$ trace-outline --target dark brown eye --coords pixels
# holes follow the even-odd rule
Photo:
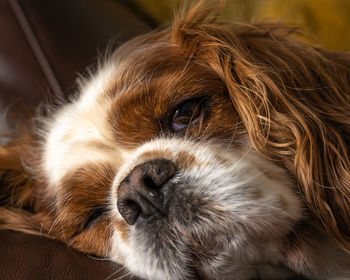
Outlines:
[[[193,124],[200,123],[203,121],[204,109],[203,111],[204,101],[203,99],[193,99],[188,101],[187,101],[179,105],[172,117],[172,121],[171,125],[173,131],[179,131]]]

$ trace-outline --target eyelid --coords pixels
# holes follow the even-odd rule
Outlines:
[[[179,131],[187,127],[189,125],[183,124],[179,124],[172,122],[172,129],[175,131]]]
[[[173,114],[172,113],[172,118],[170,122],[172,130],[176,132],[180,131],[185,128],[193,124],[199,120],[199,124],[201,127],[204,117],[204,110],[203,106],[205,105],[206,99],[204,98],[194,98],[196,99],[191,99],[184,102],[177,106],[177,108]],[[174,121],[174,120],[179,113],[179,111],[181,108],[181,106],[185,106],[191,102],[195,102],[195,106],[191,112],[192,116],[190,118],[188,123],[183,123]],[[193,118],[193,114],[198,113],[198,117],[197,114],[195,118]],[[186,116],[184,116],[185,120]],[[181,118],[181,116],[178,117]]]

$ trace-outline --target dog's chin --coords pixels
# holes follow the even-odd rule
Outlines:
[[[213,145],[206,145],[182,140],[161,139],[145,144],[135,151],[130,162],[125,163],[114,182],[114,189],[121,185],[122,178],[139,164],[153,160],[155,156],[173,162],[177,169],[175,175],[161,188],[167,192],[166,210],[156,211],[149,217],[140,216],[129,228],[127,240],[117,230],[114,234],[114,255],[117,261],[124,263],[134,274],[150,279],[249,279],[257,275],[257,270],[278,270],[279,275],[288,272],[278,267],[280,250],[283,240],[301,217],[301,204],[293,189],[292,184],[283,170],[252,152],[228,152],[223,148]]]
[[[275,254],[281,249],[280,236],[272,238],[265,237],[257,238],[245,236],[231,237],[220,228],[213,224],[211,229],[196,229],[191,226],[183,226],[182,229],[171,226],[168,222],[160,221],[147,224],[142,222],[136,226],[131,236],[130,249],[133,253],[126,258],[126,265],[132,273],[146,279],[231,279],[243,280],[254,279],[259,275],[259,279],[284,279],[293,275],[290,270],[278,264],[279,260]],[[264,245],[258,244],[260,240]]]

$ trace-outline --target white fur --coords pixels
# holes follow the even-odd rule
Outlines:
[[[106,88],[112,81],[115,74],[114,67],[110,66],[103,68],[98,74],[89,81],[82,85],[81,91],[84,93],[70,103],[62,107],[62,109],[55,114],[48,126],[46,140],[44,149],[43,166],[49,181],[50,193],[54,195],[57,191],[57,186],[62,178],[69,172],[87,163],[99,162],[108,162],[116,166],[122,162],[124,151],[115,145],[113,136],[106,120],[112,101],[105,96],[101,97],[106,90]],[[92,142],[99,143],[109,148],[107,152],[101,152],[101,149],[97,147],[95,149],[89,144]]]
[[[236,219],[248,226],[257,219],[275,228],[277,220],[281,229],[264,232],[270,241],[270,247],[266,244],[264,253],[253,251],[257,241],[251,240],[247,233],[237,227],[237,231],[232,237],[232,247],[238,252],[244,250],[248,252],[250,248],[241,248],[239,244],[249,239],[252,244],[251,255],[244,256],[244,260],[236,259],[232,262],[231,275],[234,275],[234,279],[247,279],[253,276],[254,271],[249,268],[242,269],[244,262],[249,262],[252,266],[263,256],[271,254],[279,242],[274,241],[289,231],[297,220],[302,217],[301,202],[293,190],[292,185],[284,171],[251,151],[244,153],[226,151],[215,145],[203,145],[184,140],[164,138],[149,142],[143,145],[132,154],[119,171],[114,181],[112,189],[112,200],[111,205],[116,205],[116,191],[120,183],[131,170],[140,163],[140,159],[144,153],[154,150],[159,151],[165,151],[163,157],[174,161],[179,152],[185,152],[197,158],[197,164],[188,170],[181,170],[180,176],[189,179],[198,183],[193,191],[211,198],[218,203],[214,205],[229,214]],[[112,259],[118,262],[123,262],[135,274],[148,279],[173,279],[174,275],[169,275],[158,267],[154,258],[144,246],[147,245],[138,242],[138,231],[131,225],[131,237],[129,243],[125,244],[120,237],[118,231],[114,232],[113,252]],[[253,201],[249,191],[258,191],[262,194],[260,199]],[[279,202],[282,197],[287,204],[287,209],[279,209]],[[218,154],[225,158],[225,163],[221,162]],[[244,185],[254,187],[245,191]],[[117,208],[114,208],[115,214],[119,217]],[[231,254],[234,259],[236,255],[228,251],[227,254]],[[171,157],[167,156],[171,150]]]
[[[284,170],[259,155],[250,148],[241,151],[229,150],[217,143],[197,143],[182,139],[168,137],[149,141],[134,150],[124,149],[116,144],[113,133],[107,122],[108,113],[114,99],[103,94],[121,69],[108,65],[81,87],[82,94],[55,114],[52,121],[48,126],[44,149],[43,168],[49,181],[49,192],[53,197],[58,193],[60,182],[65,175],[86,163],[105,162],[119,169],[111,186],[110,207],[115,219],[123,219],[118,211],[116,194],[119,184],[137,165],[142,163],[144,153],[155,150],[164,152],[164,157],[174,162],[181,151],[196,157],[196,165],[180,170],[172,180],[173,184],[180,180],[187,180],[192,183],[189,192],[209,199],[213,210],[223,213],[224,221],[216,226],[228,230],[225,238],[229,239],[227,246],[206,269],[206,274],[216,278],[215,271],[224,265],[226,274],[219,277],[223,279],[247,280],[257,275],[262,279],[280,279],[289,277],[291,273],[278,265],[284,253],[281,249],[280,239],[290,232],[298,221],[302,218],[302,204],[295,187]],[[124,265],[133,273],[147,279],[186,279],[186,275],[180,273],[182,269],[180,263],[174,263],[174,267],[160,268],[158,259],[152,248],[147,247],[142,233],[134,226],[129,226],[130,235],[127,243],[115,227],[110,249],[111,259]],[[311,267],[292,267],[297,271],[315,279],[331,279],[334,272],[339,270],[334,269],[329,272],[325,267],[335,267],[338,259],[338,251],[329,240],[325,240],[324,249],[331,258],[324,258],[328,265],[311,263]],[[103,149],[89,145],[96,142],[108,148]],[[317,257],[317,252],[311,248],[310,253]],[[335,276],[335,280],[348,279]],[[181,258],[181,251],[174,259]],[[168,271],[172,269],[177,272],[173,274]],[[231,261],[227,265],[227,255]],[[169,266],[173,263],[169,259]],[[258,237],[254,235],[254,230]]]

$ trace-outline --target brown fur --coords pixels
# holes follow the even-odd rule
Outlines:
[[[0,198],[0,228],[15,230],[19,230],[27,233],[47,235],[47,227],[50,223],[51,219],[48,207],[49,201],[45,201],[45,187],[40,180],[40,176],[29,171],[27,168],[34,166],[38,159],[36,155],[37,146],[37,142],[32,136],[28,135],[27,137],[20,138],[3,147],[0,147]]]
[[[116,53],[121,56],[143,44],[160,45],[147,55],[153,58],[132,57],[133,64],[116,81],[113,87],[121,92],[114,97],[116,90],[109,89],[107,95],[116,99],[109,115],[109,123],[114,132],[116,144],[128,149],[134,148],[160,134],[166,134],[163,121],[170,115],[175,105],[187,99],[205,93],[215,96],[209,120],[200,127],[191,127],[186,134],[202,139],[220,138],[226,146],[239,145],[248,137],[256,151],[287,169],[294,177],[305,204],[317,222],[321,223],[328,234],[350,252],[350,163],[349,156],[350,132],[350,54],[345,52],[331,52],[309,46],[290,35],[295,30],[272,24],[261,24],[234,26],[216,23],[211,9],[204,9],[201,1],[188,12],[179,12],[171,28],[136,39],[128,43]],[[35,145],[27,141],[20,140],[0,149],[1,210],[0,215],[1,227],[45,233],[60,239],[81,250],[104,255],[108,246],[95,232],[105,232],[110,235],[108,222],[103,219],[95,229],[82,229],[92,208],[103,205],[108,194],[110,183],[116,170],[109,166],[87,166],[75,171],[64,179],[61,198],[56,201],[45,201],[45,181],[38,180],[25,168],[36,162],[29,153]],[[141,76],[146,87],[127,87],[131,76],[136,80]],[[72,194],[71,199],[63,198],[68,191]],[[165,56],[169,64],[163,63]]]
[[[55,231],[59,232],[60,239],[68,243],[72,246],[86,252],[93,253],[100,255],[105,255],[108,250],[108,246],[111,232],[110,222],[108,215],[104,215],[99,219],[94,227],[85,225],[96,210],[101,209],[101,211],[108,212],[108,197],[110,190],[110,186],[114,177],[115,171],[111,166],[97,163],[91,166],[87,165],[73,171],[62,180],[61,189],[58,195],[55,209],[56,215],[56,220],[53,225]],[[103,234],[96,234],[99,232],[103,232]]]
[[[32,140],[30,137],[19,139],[4,147],[0,147],[0,181],[2,185],[2,189],[0,195],[0,200],[2,205],[13,206],[13,207],[35,209],[35,194],[36,190],[35,186],[36,182],[25,170],[24,165],[27,163],[23,160],[27,159],[29,162],[32,157],[29,151],[31,150]]]
[[[350,164],[348,147],[350,143],[350,54],[345,52],[329,52],[309,46],[290,36],[293,30],[272,24],[262,24],[242,26],[234,32],[224,25],[212,24],[206,20],[208,12],[201,12],[200,4],[186,16],[182,15],[174,22],[172,39],[186,51],[188,55],[195,57],[202,63],[211,67],[225,83],[236,111],[243,123],[253,145],[260,153],[274,160],[278,160],[294,174],[306,203],[316,217],[321,221],[328,233],[332,236],[345,248],[350,250]]]

